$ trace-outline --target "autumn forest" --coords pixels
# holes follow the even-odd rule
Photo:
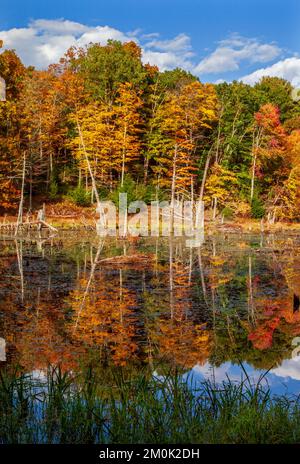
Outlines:
[[[84,47],[72,47],[46,70],[24,65],[15,50],[5,49],[0,39],[0,84],[4,81],[6,94],[0,108],[0,444],[31,443],[105,444],[112,443],[300,443],[300,375],[298,366],[300,349],[300,239],[300,97],[289,81],[278,77],[264,77],[252,86],[241,81],[205,83],[183,68],[164,71],[144,62],[142,48],[133,41],[108,40],[106,44],[92,43]],[[159,201],[174,205],[174,200],[204,201],[204,240],[190,246],[186,238],[172,233],[162,236],[130,235],[126,233],[101,236],[96,221],[96,208],[103,199],[119,204],[119,193],[127,193],[129,201]]]
[[[182,69],[160,72],[157,67],[141,63],[141,49],[133,42],[108,41],[107,45],[91,44],[85,48],[71,48],[59,62],[42,71],[24,66],[14,50],[4,50],[0,55],[0,74],[6,83],[6,101],[0,103],[0,198],[1,214],[13,214],[17,211],[22,187],[22,174],[25,169],[24,190],[26,211],[32,211],[43,202],[50,203],[68,202],[81,206],[89,206],[97,200],[95,196],[116,200],[116,193],[126,190],[131,200],[140,199],[148,203],[152,200],[174,198],[187,199],[196,197],[203,200],[212,217],[265,219],[269,221],[298,221],[300,216],[300,105],[293,96],[291,83],[280,78],[266,77],[253,86],[237,81],[231,83],[207,84]],[[98,189],[93,190],[90,169]]]

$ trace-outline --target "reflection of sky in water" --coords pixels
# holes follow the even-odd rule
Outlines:
[[[273,369],[267,374],[264,381],[264,385],[268,384],[274,394],[287,394],[291,395],[296,394],[300,394],[300,356],[293,359],[285,360],[282,362],[281,366]],[[228,380],[239,382],[241,379],[245,379],[245,375],[240,365],[229,362],[225,362],[221,366],[213,368],[209,363],[205,363],[203,366],[197,365],[188,373],[192,382],[200,382],[206,379],[214,379],[216,383],[221,383]],[[249,377],[253,383],[257,382],[259,378],[263,375],[265,371],[256,369],[244,362],[243,366]]]
[[[99,327],[103,327],[107,357],[111,356],[110,347],[118,351],[129,365],[141,352],[141,361],[150,348],[155,360],[161,356],[171,363],[187,369],[199,362],[191,371],[195,381],[213,377],[217,383],[229,379],[239,381],[246,376],[241,367],[229,360],[245,359],[262,368],[256,369],[245,362],[244,367],[254,384],[271,363],[279,365],[267,374],[266,379],[273,392],[293,394],[300,393],[300,358],[285,360],[299,344],[293,344],[300,332],[300,310],[295,304],[295,296],[300,295],[300,237],[289,239],[282,237],[220,236],[208,238],[199,255],[194,249],[192,254],[180,240],[174,241],[150,239],[138,242],[107,242],[101,253],[103,258],[121,255],[149,254],[150,261],[139,265],[132,263],[127,266],[113,265],[99,265],[92,276],[91,268],[100,244],[95,240],[92,244],[90,234],[82,237],[68,233],[63,239],[43,245],[25,242],[20,246],[13,242],[8,246],[0,241],[0,255],[5,258],[1,264],[0,311],[0,336],[7,339],[7,358],[9,363],[20,362],[31,371],[47,364],[48,358],[58,360],[65,356],[68,370],[77,357],[77,342],[84,356],[85,342],[99,353],[98,339],[93,338]],[[75,344],[70,326],[75,321],[87,288],[91,297],[81,314],[86,316]],[[119,337],[118,312],[113,313],[118,307],[129,338]],[[293,240],[293,253],[282,251],[287,240]],[[203,327],[209,335],[199,343],[198,337]],[[224,362],[218,367],[212,368],[208,361]],[[18,258],[22,252],[23,271],[21,275]],[[127,348],[136,345],[137,349],[131,357]],[[0,348],[0,361],[5,359],[5,351]],[[93,285],[86,287],[91,277]],[[122,314],[128,308],[128,316]],[[218,350],[224,341],[225,347]]]

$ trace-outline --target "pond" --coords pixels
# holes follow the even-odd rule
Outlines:
[[[176,368],[185,376],[192,373],[195,380],[211,378],[217,382],[228,379],[240,380],[245,370],[254,381],[267,371],[266,380],[274,393],[300,393],[300,359],[298,353],[300,330],[300,238],[296,235],[267,235],[231,234],[207,235],[201,248],[187,248],[182,238],[158,238],[152,237],[123,240],[112,238],[101,239],[92,233],[61,231],[58,236],[48,239],[0,240],[0,337],[5,340],[5,351],[2,355],[0,367],[19,365],[24,372],[43,372],[49,364],[60,365],[64,371],[77,371],[93,356],[104,372],[112,366],[122,366],[136,372],[145,367],[151,372],[159,373],[163,368]]]

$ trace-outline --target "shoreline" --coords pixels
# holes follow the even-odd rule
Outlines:
[[[205,230],[211,234],[222,233],[239,234],[237,233],[248,234],[264,234],[288,232],[294,233],[299,232],[300,234],[300,223],[292,222],[291,223],[278,221],[274,224],[263,223],[263,226],[260,221],[251,219],[221,222],[213,222],[205,219]],[[97,218],[95,214],[94,217],[81,215],[71,217],[54,215],[47,215],[47,222],[52,226],[58,229],[58,231],[69,230],[85,230],[96,231],[96,224]],[[15,223],[18,218],[15,216],[0,216],[0,224]],[[24,218],[24,223],[26,223],[26,218]]]
[[[210,217],[210,210],[205,211],[205,217],[204,221],[205,229],[209,234],[226,233],[260,234],[279,233],[285,232],[292,233],[300,232],[300,222],[279,221],[274,223],[270,223],[266,220],[246,218],[238,218],[225,220],[218,216],[214,222]],[[50,203],[45,204],[45,215],[47,223],[56,228],[60,231],[65,230],[86,230],[95,231],[97,222],[99,218],[96,212],[96,206],[84,207],[78,206],[68,202]],[[0,214],[0,224],[16,223],[18,214]],[[30,216],[27,212],[23,216],[23,223],[36,220],[38,208]],[[148,210],[150,215],[150,207]]]

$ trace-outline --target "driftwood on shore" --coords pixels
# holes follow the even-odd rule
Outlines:
[[[141,264],[147,264],[153,262],[155,255],[149,254],[133,254],[129,255],[121,255],[102,259],[97,262],[102,265],[121,264],[125,264],[123,265],[130,264],[138,265]]]
[[[45,228],[53,232],[57,232],[57,229],[43,220],[39,219],[39,220],[25,222],[21,222],[5,223],[0,224],[0,234],[4,234],[15,235],[20,231],[21,234],[32,231],[39,231],[43,228]]]
[[[220,224],[215,226],[217,230],[219,230],[223,232],[242,232],[243,230],[243,228],[238,224],[227,223],[225,224]]]

